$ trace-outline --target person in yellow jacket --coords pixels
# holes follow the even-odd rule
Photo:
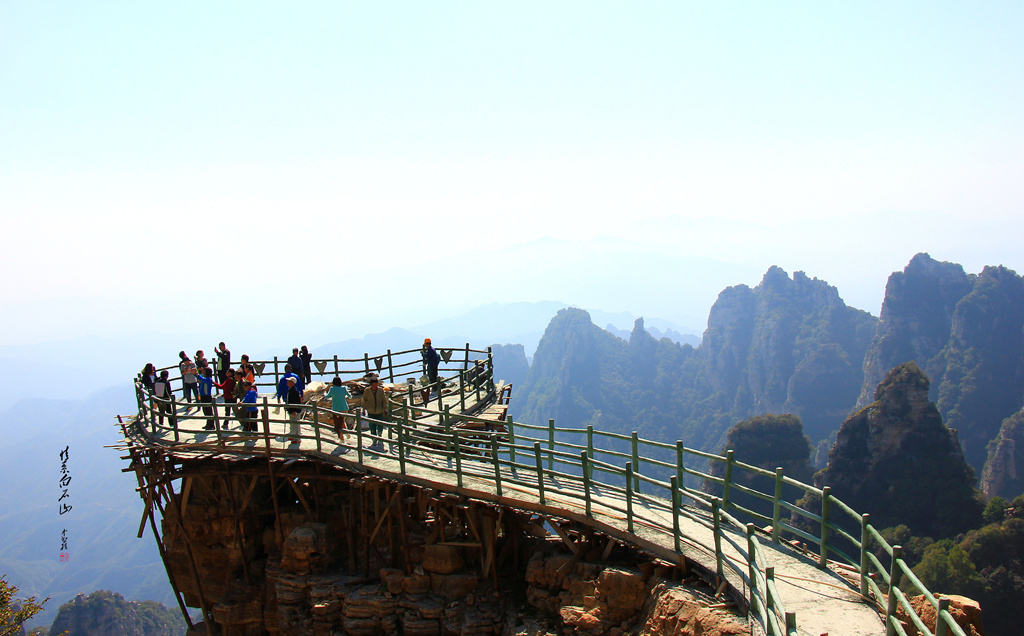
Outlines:
[[[380,385],[377,377],[373,377],[368,388],[362,393],[362,405],[368,416],[371,435],[380,436],[383,432],[383,427],[380,423],[389,419],[388,408],[388,402],[384,389]],[[383,448],[383,441],[375,440],[370,448]]]

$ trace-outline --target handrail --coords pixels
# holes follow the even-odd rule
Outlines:
[[[829,491],[784,476],[782,467],[771,471],[735,460],[733,450],[721,456],[685,447],[681,441],[670,443],[641,439],[636,431],[628,435],[585,428],[556,427],[553,419],[545,426],[515,422],[510,416],[503,424],[505,430],[459,428],[460,423],[485,421],[466,414],[466,394],[474,392],[486,402],[494,398],[493,359],[489,352],[462,347],[462,370],[438,382],[459,391],[461,412],[412,403],[421,387],[391,393],[392,422],[381,422],[381,435],[375,436],[356,427],[358,461],[386,454],[363,444],[363,438],[397,444],[400,470],[405,475],[409,465],[435,467],[441,461],[454,472],[460,489],[467,478],[492,484],[498,494],[513,487],[536,489],[542,507],[557,493],[567,494],[553,479],[574,482],[572,495],[585,503],[587,516],[594,516],[593,490],[621,495],[621,503],[600,502],[599,507],[625,515],[629,534],[637,523],[671,538],[677,554],[682,556],[679,517],[686,514],[680,498],[685,497],[709,517],[714,531],[717,575],[723,576],[727,565],[750,591],[747,601],[768,635],[797,634],[795,613],[786,612],[774,580],[774,569],[766,566],[763,540],[782,545],[784,533],[816,546],[821,569],[832,559],[854,567],[860,574],[859,594],[884,611],[887,636],[904,631],[895,614],[901,605],[922,634],[933,635],[913,611],[899,582],[903,575],[935,607],[939,620],[935,634],[966,635],[947,610],[948,601],[937,598],[923,586],[902,558],[902,548],[887,543],[865,514],[859,514]],[[145,393],[136,381],[139,412],[133,423],[150,443],[165,444],[156,434],[175,431],[174,445],[180,444],[179,426],[165,427],[158,423],[160,405],[174,407],[174,400],[161,400]],[[324,439],[335,439],[331,425],[323,423],[336,413],[315,404],[297,405],[304,412],[302,424],[314,432],[299,437],[315,441],[318,452],[323,453]],[[293,456],[298,452],[269,448],[270,424],[288,424],[290,420],[270,418],[269,407],[282,406],[262,398],[262,427],[267,448],[225,446],[225,433],[217,429],[218,447],[234,452],[275,453]],[[784,484],[821,500],[820,514],[783,499]],[[635,515],[633,501],[656,502],[657,508],[672,514],[668,525]],[[732,500],[738,492],[772,504],[772,516],[748,509]],[[473,387],[466,378],[471,353],[486,354],[483,372]],[[410,350],[373,357],[388,360],[387,376],[413,363],[395,360],[420,351]],[[761,492],[741,478],[750,475],[773,480],[772,492]],[[721,477],[694,468],[702,460],[727,464]],[[770,523],[770,538],[761,538],[755,525],[741,521],[744,515]],[[371,359],[367,354],[360,360],[329,359],[339,376],[341,362],[359,362],[364,373]],[[686,485],[685,481],[723,489],[721,498]],[[722,541],[733,546],[743,562],[734,564],[722,548]],[[875,543],[890,557],[888,570],[870,549]],[[840,540],[854,547],[855,559],[835,543]],[[206,420],[207,415],[178,415],[177,420]],[[781,516],[783,508],[791,513],[789,521]],[[671,473],[667,481],[656,476]],[[594,440],[607,440],[607,448]]]

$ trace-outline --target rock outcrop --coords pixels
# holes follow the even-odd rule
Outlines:
[[[988,455],[981,478],[981,489],[988,499],[997,496],[1009,499],[1024,493],[1024,409],[1003,421],[998,436],[988,445]]]
[[[69,636],[176,636],[185,630],[185,621],[175,608],[173,612],[161,604],[151,601],[129,601],[119,594],[101,590],[87,595],[80,593],[72,601],[61,605],[50,629],[50,634],[59,634],[66,631]]]
[[[942,364],[933,361],[948,343],[956,306],[972,289],[976,276],[965,273],[962,266],[955,263],[935,261],[925,252],[914,256],[902,272],[895,272],[889,277],[875,335],[864,357],[864,377],[858,406],[863,407],[873,401],[875,389],[890,369],[909,361],[917,361],[931,377],[941,378]],[[936,385],[931,396],[934,401],[938,398]]]
[[[984,636],[985,632],[982,619],[982,611],[978,602],[972,599],[961,596],[953,595],[935,594],[936,598],[950,600],[949,611],[957,624],[967,636]],[[936,633],[936,621],[937,613],[935,607],[922,595],[910,597],[909,601],[917,614],[932,633]],[[897,614],[908,636],[916,636],[921,633],[907,615],[903,607],[899,606]]]
[[[883,527],[905,524],[916,534],[938,538],[950,536],[979,524],[982,505],[979,492],[974,489],[974,473],[964,460],[955,432],[944,425],[937,408],[928,398],[929,380],[917,365],[910,361],[891,370],[876,389],[873,402],[844,421],[829,455],[828,466],[814,476],[815,485],[831,485],[833,494],[855,509],[871,513],[874,526]]]

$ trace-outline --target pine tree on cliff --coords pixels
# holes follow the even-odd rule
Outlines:
[[[914,533],[940,538],[949,537],[979,525],[984,502],[976,489],[974,472],[964,459],[955,431],[946,427],[934,403],[928,400],[929,380],[915,362],[908,362],[892,369],[874,391],[874,401],[844,421],[829,455],[828,466],[815,475],[815,485],[830,485],[833,494],[856,510],[870,513],[876,528],[906,524]]]

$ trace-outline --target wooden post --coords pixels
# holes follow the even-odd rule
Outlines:
[[[633,470],[631,462],[627,462],[625,466],[626,476],[626,482],[625,487],[626,495],[627,529],[629,534],[634,534],[633,515],[633,491],[632,487],[633,477]]]
[[[593,439],[594,429],[592,425],[588,425],[586,434],[587,438],[587,455],[590,459],[594,457],[594,452]],[[593,479],[593,467],[591,463],[587,476],[589,479]]]
[[[685,490],[685,482],[684,478],[685,474],[684,465],[684,443],[680,440],[676,440],[676,447],[677,485],[681,490]]]
[[[333,357],[334,367],[334,371],[336,376],[340,375],[338,360],[336,353]]]
[[[364,360],[365,374],[363,375],[368,375],[370,372],[369,358],[368,353],[364,353]]]
[[[756,540],[754,536],[755,531],[754,524],[748,523],[745,528],[746,530],[748,554],[747,555],[750,599],[749,606],[751,611],[757,611],[758,606],[756,600],[757,585],[756,574],[756,549],[755,544]],[[765,616],[766,623],[769,618]]]
[[[732,474],[734,459],[734,450],[727,450],[726,457],[726,465],[724,479],[722,502],[722,508],[726,510],[728,509]]]
[[[170,416],[170,421],[173,428],[175,443],[180,442],[180,437],[177,416],[177,402],[172,391],[170,394],[170,403],[171,407]]]
[[[387,352],[388,367],[389,377],[389,382],[394,385],[394,373],[392,353],[391,349],[388,349]]]
[[[723,560],[723,556],[721,546],[721,500],[714,496],[711,500],[713,523],[713,527],[716,562],[716,571],[719,578],[724,577]]]
[[[470,349],[470,344],[467,342],[465,345],[465,347],[464,370],[468,370],[468,366]]]
[[[680,509],[680,501],[678,485],[678,480],[676,476],[671,476],[670,481],[673,523],[674,548],[677,554],[681,553],[681,536],[679,519]]]
[[[640,481],[638,476],[640,472],[640,463],[638,449],[638,435],[636,431],[631,431],[631,441],[632,459],[634,470],[634,489],[637,493],[641,493]]]
[[[860,591],[863,597],[867,598],[869,593],[868,576],[870,561],[868,556],[870,541],[870,515],[865,513],[861,517],[860,566]]]
[[[900,574],[899,562],[902,558],[902,546],[893,546],[892,551],[892,559],[890,569],[890,576],[886,615],[886,632],[887,636],[895,636],[896,632],[895,625],[898,599],[894,591],[898,586]]]
[[[357,456],[358,462],[362,465],[364,461],[363,452],[362,414],[362,411],[357,409],[356,414],[355,422],[357,445]]]
[[[496,436],[492,435],[491,438],[491,445],[492,459],[495,477],[496,491],[498,497],[502,497],[502,486],[499,460],[498,453],[498,448]]]
[[[774,586],[772,585],[775,577],[775,568],[772,566],[766,566],[765,570],[766,586],[765,594],[766,614],[765,618],[766,624],[771,619],[773,614],[774,614],[775,602],[774,596],[771,591]]]
[[[544,486],[543,471],[540,442],[534,442],[534,451],[535,455],[538,486],[539,500],[541,505],[546,505]]]
[[[830,486],[825,486],[822,490],[821,535],[819,567],[823,569],[827,566],[829,532],[830,500]]]
[[[465,378],[465,372],[460,370],[459,374],[460,396],[460,411],[464,413],[466,409],[465,404],[465,395],[466,391]]]
[[[553,471],[553,463],[555,440],[555,432],[554,419],[549,419],[548,424],[548,448],[549,452],[548,459],[548,470]]]
[[[507,428],[509,439],[509,454],[511,466],[511,471],[513,476],[516,476],[516,465],[514,423],[512,418],[510,415],[506,420]]]
[[[318,452],[322,452],[322,444],[318,413],[318,404],[314,399],[312,406],[313,426],[317,449]]]
[[[277,543],[277,549],[281,550],[283,546],[283,533],[280,521],[280,513],[273,467],[273,463],[271,459],[270,432],[268,401],[265,396],[263,399],[263,415],[262,419],[269,481],[275,513],[275,536]]]
[[[400,467],[400,472],[403,476],[406,472],[405,465],[405,448],[404,441],[405,433],[403,425],[403,420],[405,420],[404,425],[408,427],[408,410],[407,403],[403,403],[403,412],[402,417],[395,418],[398,450],[398,455]]]
[[[278,356],[274,356],[274,375],[275,379],[274,383],[275,391],[279,385],[280,380],[279,365],[279,361]]]
[[[779,543],[779,537],[781,518],[781,506],[783,483],[783,468],[778,466],[775,470],[775,487],[773,503],[772,542]]]
[[[939,598],[938,602],[935,631],[935,636],[947,636],[948,630],[948,626],[947,619],[943,616],[943,612],[948,613],[948,608],[950,604],[950,598]]]
[[[592,517],[591,504],[591,484],[588,475],[588,457],[586,451],[580,451],[580,457],[582,466],[585,502],[585,513],[587,517]]]
[[[455,458],[457,481],[458,488],[463,488],[463,479],[460,448],[459,431],[456,427],[453,432]]]
[[[796,616],[795,612],[785,612],[785,624],[786,634],[797,634],[797,627]]]

